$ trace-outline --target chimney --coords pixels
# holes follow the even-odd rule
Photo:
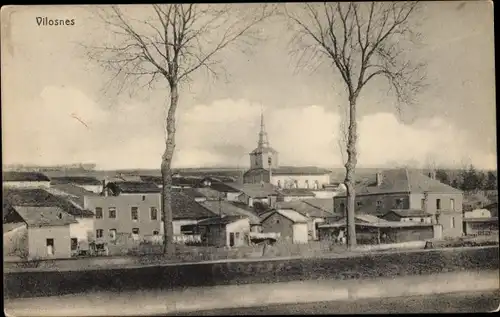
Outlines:
[[[377,186],[381,186],[383,178],[383,176],[381,172],[379,172],[381,171],[377,172],[376,177],[376,184]]]

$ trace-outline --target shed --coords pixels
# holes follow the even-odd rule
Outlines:
[[[203,220],[198,223],[197,226],[201,234],[201,240],[208,245],[220,247],[237,247],[249,244],[248,243],[248,236],[250,232],[250,223],[249,219],[238,216],[226,216],[222,217],[215,217]]]
[[[262,229],[264,233],[272,233],[270,232],[278,233],[282,239],[290,239],[295,244],[308,243],[308,219],[296,211],[291,209],[275,209],[263,214],[261,217]]]

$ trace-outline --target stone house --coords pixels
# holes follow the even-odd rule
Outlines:
[[[442,225],[442,237],[459,237],[463,235],[462,217],[462,210],[463,192],[448,185],[444,184],[433,178],[422,174],[418,171],[404,168],[381,171],[375,175],[375,179],[356,185],[356,211],[379,216],[383,216],[393,209],[402,210],[418,210],[432,215],[432,223]],[[334,205],[335,213],[346,214],[346,194],[334,196]]]

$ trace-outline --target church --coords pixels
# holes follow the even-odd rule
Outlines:
[[[261,118],[260,129],[257,147],[253,151],[249,153],[250,159],[250,169],[244,173],[243,178],[244,183],[270,183],[280,188],[298,188],[321,189],[330,183],[330,177],[331,171],[325,169],[312,166],[297,167],[295,166],[279,166],[279,154],[275,149],[270,146],[267,133],[265,129],[263,112]]]

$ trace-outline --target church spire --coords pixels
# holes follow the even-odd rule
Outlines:
[[[267,133],[265,130],[264,117],[263,109],[261,109],[261,120],[259,136],[258,147],[261,148],[265,147],[269,147],[269,145]]]

